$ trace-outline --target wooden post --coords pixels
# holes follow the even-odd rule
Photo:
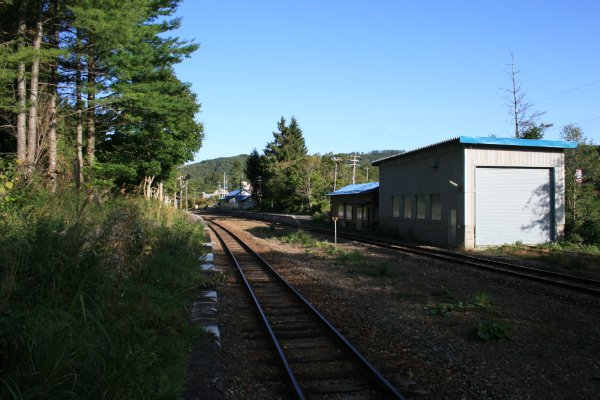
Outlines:
[[[334,244],[337,244],[337,225],[338,217],[332,217],[332,218],[334,222]]]

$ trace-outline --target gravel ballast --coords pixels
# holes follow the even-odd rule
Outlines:
[[[442,261],[384,250],[351,242],[341,242],[333,252],[333,245],[306,248],[285,243],[276,237],[294,230],[257,221],[230,219],[223,224],[241,235],[310,301],[380,370],[409,398],[438,399],[600,399],[600,302],[594,297],[501,275],[497,275]],[[218,320],[221,333],[223,375],[222,382],[226,398],[286,398],[286,391],[273,377],[266,377],[277,367],[272,359],[256,360],[245,338],[250,337],[258,347],[267,346],[253,335],[261,329],[252,321],[252,310],[235,275],[231,274],[221,288]],[[214,237],[216,263],[229,264]]]

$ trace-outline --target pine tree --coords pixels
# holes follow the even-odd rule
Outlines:
[[[84,169],[84,153],[88,183],[93,184],[93,170],[99,178],[116,179],[125,185],[155,176],[167,180],[173,167],[190,159],[202,144],[203,126],[194,120],[200,105],[188,86],[175,76],[173,66],[196,50],[199,46],[167,35],[179,25],[179,20],[172,17],[180,0],[23,0],[0,3],[0,145],[5,153],[14,152],[22,164],[45,164],[51,181],[56,181],[57,164],[66,157],[76,158],[77,180],[81,181]],[[58,154],[59,140],[72,147],[62,155]],[[100,165],[95,161],[99,152]],[[62,170],[70,171],[64,164]]]
[[[292,118],[289,126],[286,126],[286,122],[284,117],[281,118],[278,124],[278,132],[273,132],[274,139],[273,142],[269,143],[265,151],[267,158],[280,162],[288,162],[300,159],[307,155],[307,150],[302,132],[294,116]]]
[[[301,166],[307,154],[307,150],[302,132],[296,119],[292,118],[288,127],[285,120],[282,116],[278,124],[278,132],[273,132],[274,140],[267,144],[264,153],[266,162],[264,188],[265,197],[271,200],[277,210],[297,211],[302,209],[305,203],[298,193],[298,188],[302,179]]]
[[[258,203],[259,197],[263,193],[259,193],[262,191],[262,180],[265,173],[263,162],[263,158],[259,154],[256,148],[250,153],[250,155],[246,161],[245,169],[244,171],[246,176],[249,180],[253,188],[252,195],[253,199]]]

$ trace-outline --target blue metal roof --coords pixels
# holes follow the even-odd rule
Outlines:
[[[378,190],[379,186],[379,182],[370,182],[362,184],[355,184],[346,186],[339,189],[333,192],[327,194],[327,196],[349,195],[369,193]]]
[[[249,195],[238,195],[237,197],[236,195],[236,200],[240,202],[243,202],[247,200],[252,197]]]
[[[230,192],[224,197],[228,198],[232,198],[240,194],[241,192],[242,191],[238,189]]]
[[[565,141],[557,141],[537,139],[521,139],[509,138],[487,137],[479,137],[461,136],[419,148],[409,151],[374,161],[370,164],[377,166],[386,161],[439,146],[451,143],[488,145],[509,146],[526,147],[549,148],[561,148],[559,149],[573,148],[577,148],[577,142]]]
[[[558,148],[577,148],[577,142],[565,141],[558,141],[538,139],[520,139],[510,138],[478,137],[460,136],[459,139],[460,143],[473,144],[499,145],[529,147]]]

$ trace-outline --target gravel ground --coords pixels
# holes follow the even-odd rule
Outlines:
[[[292,230],[277,226],[274,231],[264,222],[245,220],[228,220],[226,225],[251,240],[256,250],[268,260],[335,325],[354,343],[357,348],[409,398],[436,399],[600,399],[600,303],[597,298],[477,270],[428,258],[391,252],[350,242],[338,243],[338,256],[319,247],[305,248],[284,243],[273,236]],[[252,319],[252,311],[233,273],[220,289],[219,320],[222,337],[223,390],[227,399],[266,398],[286,398],[286,392],[276,380],[276,366],[273,359],[264,356],[264,348],[269,346],[258,338],[260,329]],[[363,263],[370,262],[370,266],[339,262],[339,251],[360,252]],[[481,335],[510,336],[502,340],[477,340],[474,332],[479,325]],[[215,239],[216,264],[228,264]],[[375,268],[382,276],[370,276]]]

